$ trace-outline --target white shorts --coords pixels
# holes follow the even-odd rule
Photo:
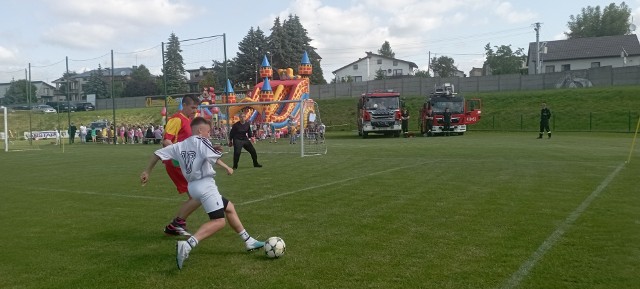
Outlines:
[[[204,179],[193,181],[188,184],[188,192],[190,196],[194,199],[198,200],[201,204],[206,213],[208,213],[224,208],[223,199],[219,192],[214,180],[212,179]]]

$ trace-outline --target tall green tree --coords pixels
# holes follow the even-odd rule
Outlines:
[[[131,74],[131,78],[126,81],[122,95],[123,97],[144,96],[155,95],[160,93],[156,81],[156,77],[152,75],[145,65],[143,64],[135,68],[134,68]]]
[[[268,44],[269,59],[270,63],[274,69],[284,68],[284,62],[286,57],[286,53],[285,48],[287,39],[286,34],[282,25],[279,16],[274,21],[273,27],[270,29],[271,33],[267,38]]]
[[[484,64],[489,67],[493,75],[510,74],[515,74],[520,73],[524,62],[526,61],[526,56],[523,48],[519,48],[514,51],[511,49],[511,45],[494,46],[495,50],[491,47],[490,43],[487,43],[485,47],[485,52],[486,58]]]
[[[306,50],[313,68],[312,74],[309,81],[313,84],[326,84],[320,63],[321,59],[320,55],[316,52],[316,48],[310,45],[312,39],[308,36],[308,32],[301,23],[300,18],[296,15],[289,15],[287,20],[285,20],[282,26],[286,36],[285,55],[284,67],[292,67],[295,71],[300,64],[303,54]]]
[[[588,37],[594,37],[618,35],[625,35],[631,33],[630,29],[629,31],[631,10],[623,1],[619,6],[612,2],[602,10],[599,5],[594,7],[588,6],[582,9],[580,14],[570,16],[570,20],[567,24],[569,31],[564,34],[570,39]]]
[[[415,77],[426,78],[431,77],[429,71],[425,70],[417,70],[414,75]]]
[[[171,33],[165,52],[165,65],[162,71],[166,78],[167,94],[179,94],[187,91],[186,79],[185,75],[184,62],[181,52],[180,43],[178,38],[175,33]]]
[[[2,104],[11,104],[28,103],[28,96],[32,97],[31,98],[31,102],[33,103],[37,102],[36,96],[37,88],[34,84],[30,84],[30,90],[27,94],[27,81],[23,79],[16,81],[12,80],[8,89],[5,94],[5,97]]]
[[[390,58],[395,58],[395,53],[391,48],[390,43],[387,41],[385,41],[382,45],[380,49],[378,51],[379,54]]]
[[[109,95],[106,82],[104,79],[104,71],[99,63],[98,69],[91,71],[88,81],[84,86],[83,90],[87,94],[95,94],[97,98],[107,98]]]
[[[238,84],[252,85],[260,81],[259,78],[259,70],[262,60],[268,49],[266,38],[263,32],[259,27],[255,30],[252,26],[249,31],[238,45],[238,51],[234,60],[237,71]]]
[[[458,70],[454,63],[454,59],[446,56],[441,56],[437,58],[433,57],[430,64],[431,68],[434,72],[434,76],[445,77],[450,77],[455,76],[455,72]]]
[[[376,71],[375,76],[375,78],[373,79],[377,80],[381,80],[386,78],[386,74],[385,71],[380,68]]]

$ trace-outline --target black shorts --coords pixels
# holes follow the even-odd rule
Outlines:
[[[222,197],[223,204],[223,208],[207,213],[211,221],[212,220],[223,218],[225,217],[224,212],[229,202],[226,198]]]

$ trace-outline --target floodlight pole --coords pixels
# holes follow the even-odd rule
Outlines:
[[[116,130],[117,126],[116,121],[116,104],[114,94],[114,57],[113,50],[111,50],[111,92],[110,90],[112,101],[113,125],[113,129],[109,128],[107,129],[112,132],[113,136],[113,144],[117,146],[117,135]],[[107,137],[108,139],[108,134]]]
[[[32,115],[31,102],[30,83],[31,78],[30,75],[31,68],[31,64],[29,63],[28,67],[29,71],[29,77],[25,76],[27,83],[27,93],[29,112],[29,135],[28,133],[29,139],[29,144],[32,145]]]
[[[68,87],[68,78],[67,80],[67,97],[66,95],[67,100],[67,104],[68,122],[68,127],[69,129],[71,125],[70,116],[70,112],[71,108],[70,103],[70,93]],[[68,57],[66,57],[66,71],[67,77],[69,73],[68,64]],[[68,135],[68,141],[70,145],[71,143],[71,137],[72,136]]]
[[[166,111],[167,109],[167,81],[166,72],[167,74],[166,67],[165,55],[164,46],[164,42],[161,43],[162,57],[162,61],[163,81],[163,85],[164,103],[164,107]],[[167,124],[166,123],[167,116],[165,115],[169,112],[167,111],[163,117],[163,125]]]

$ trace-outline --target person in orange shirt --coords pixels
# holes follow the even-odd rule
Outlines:
[[[191,127],[191,120],[196,116],[198,107],[200,100],[195,95],[185,95],[182,99],[182,109],[171,116],[165,126],[164,134],[162,142],[163,147],[171,145],[189,138],[192,134]],[[192,235],[187,231],[186,218],[200,206],[200,203],[189,196],[189,199],[183,203],[174,219],[164,229],[165,234],[175,236],[188,236]],[[163,161],[165,166],[167,173],[175,185],[179,194],[183,194],[188,192],[188,184],[179,166],[178,161],[174,160]]]

